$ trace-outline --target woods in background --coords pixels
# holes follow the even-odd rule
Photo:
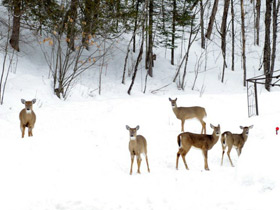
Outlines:
[[[8,36],[10,45],[13,50],[19,52],[21,43],[21,29],[29,30],[35,33],[40,43],[48,43],[48,46],[41,46],[53,80],[53,91],[59,97],[65,99],[76,77],[100,62],[105,64],[107,53],[117,40],[126,33],[131,37],[127,42],[127,51],[125,51],[122,84],[126,83],[127,77],[131,77],[128,91],[130,95],[141,61],[145,62],[146,75],[144,93],[146,90],[147,78],[152,77],[156,56],[153,48],[162,47],[166,48],[171,65],[177,65],[175,74],[172,80],[177,83],[178,88],[184,90],[186,85],[186,76],[191,47],[194,42],[200,42],[202,52],[198,60],[203,60],[203,57],[207,57],[208,47],[218,37],[220,41],[220,47],[223,60],[221,64],[221,81],[223,83],[228,69],[235,70],[235,54],[240,54],[243,72],[243,85],[246,86],[246,48],[247,44],[246,37],[251,33],[254,38],[254,44],[263,47],[263,59],[260,65],[267,77],[265,88],[269,91],[271,81],[269,77],[273,76],[277,49],[277,37],[280,0],[252,0],[248,1],[226,0],[222,1],[198,0],[71,0],[55,0],[3,0],[2,4],[6,7],[11,18],[1,19],[2,23],[6,21],[6,29],[10,33],[2,34],[0,38]],[[0,90],[4,89],[4,80],[7,68],[4,64],[0,84]],[[265,29],[264,37],[261,37],[260,28],[262,14],[265,19],[264,25]],[[174,51],[180,46],[182,50],[179,59]],[[129,67],[128,61],[132,55],[135,59],[134,64]],[[247,20],[253,16],[253,27],[249,26]],[[102,67],[100,73],[99,88],[101,93]],[[202,66],[197,64],[196,79]],[[7,54],[12,52],[6,49]]]

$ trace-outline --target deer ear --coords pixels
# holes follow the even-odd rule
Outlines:
[[[245,127],[241,126],[240,125],[240,129],[243,129]]]
[[[214,129],[214,127],[210,122],[210,127]]]
[[[171,97],[170,99],[169,97],[169,101],[172,101]]]
[[[175,101],[177,101],[177,98],[175,98]]]
[[[32,102],[34,105],[36,103],[36,99],[33,99]]]
[[[126,129],[129,130],[131,128],[127,125],[126,124]]]
[[[138,124],[136,127],[136,130],[139,130],[140,126]]]
[[[26,101],[23,99],[21,99],[21,101],[24,105]]]
[[[250,128],[248,129],[252,129],[254,126],[254,125],[252,125],[248,127]]]

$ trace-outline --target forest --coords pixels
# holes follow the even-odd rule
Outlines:
[[[127,93],[131,93],[141,62],[146,68],[145,91],[148,77],[153,77],[157,58],[156,49],[165,49],[169,61],[176,69],[174,77],[169,79],[177,84],[178,89],[184,90],[186,86],[186,77],[191,50],[194,43],[200,43],[202,52],[198,60],[206,60],[209,46],[214,45],[220,49],[219,55],[222,56],[221,72],[220,83],[225,81],[225,71],[235,71],[237,63],[236,56],[241,57],[241,67],[243,71],[243,86],[246,86],[247,72],[247,64],[246,60],[248,48],[253,45],[262,48],[259,60],[259,69],[265,76],[265,88],[269,91],[274,71],[277,70],[277,46],[279,42],[277,38],[280,0],[246,0],[213,0],[96,0],[51,0],[47,1],[39,0],[2,0],[2,13],[7,15],[1,16],[1,32],[0,36],[1,52],[3,56],[0,83],[0,99],[2,104],[4,100],[5,88],[11,68],[11,64],[16,62],[22,45],[27,43],[26,36],[33,36],[32,41],[37,43],[40,47],[49,69],[49,76],[52,80],[52,90],[60,99],[66,99],[69,92],[78,77],[98,65],[105,67],[108,63],[108,54],[121,39],[126,40],[126,51],[123,57],[123,75],[121,81],[114,81],[118,83],[130,83]],[[197,74],[207,68],[207,62],[203,65],[198,62],[196,69]],[[99,86],[99,95],[102,90]],[[102,81],[98,82],[101,87]],[[17,68],[14,63],[13,68]]]

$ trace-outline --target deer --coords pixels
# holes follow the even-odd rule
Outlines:
[[[202,126],[201,134],[206,134],[206,124],[203,120],[203,118],[207,116],[207,114],[205,108],[197,106],[189,107],[177,107],[177,102],[176,104],[177,98],[173,100],[170,97],[169,100],[171,103],[172,109],[177,119],[181,120],[181,131],[184,132],[184,126],[185,120],[191,119],[194,118],[198,119]]]
[[[230,154],[231,151],[233,146],[236,148],[238,156],[240,156],[243,147],[248,138],[249,132],[249,130],[253,128],[253,125],[249,126],[244,126],[246,127],[240,126],[241,127],[239,128],[243,130],[241,134],[234,134],[229,131],[224,132],[221,136],[222,152],[221,166],[222,164],[223,166],[223,159],[226,148],[228,147],[227,153],[231,166],[234,167],[234,166],[231,159]]]
[[[132,171],[134,159],[136,155],[138,168],[137,173],[141,174],[140,173],[140,168],[142,159],[141,158],[141,154],[144,154],[146,161],[148,172],[150,172],[147,153],[147,142],[144,136],[140,135],[137,135],[137,132],[140,128],[138,124],[135,128],[131,128],[127,125],[126,124],[126,128],[129,132],[129,149],[131,157],[131,164],[130,171],[130,175],[132,175]]]
[[[20,123],[20,127],[22,134],[22,138],[24,138],[25,132],[25,127],[28,127],[28,137],[33,136],[32,130],[33,130],[35,122],[36,122],[36,116],[33,110],[33,104],[35,104],[36,100],[37,99],[30,100],[32,101],[27,101],[23,99],[21,99],[21,101],[25,106],[25,108],[21,110],[20,114],[19,115]]]
[[[212,148],[217,142],[220,136],[220,127],[219,123],[218,126],[213,126],[211,123],[210,126],[213,130],[213,131],[212,135],[202,134],[197,134],[189,132],[185,132],[178,135],[177,140],[177,144],[178,142],[179,149],[177,153],[176,166],[177,171],[178,169],[178,164],[180,155],[181,156],[183,160],[185,166],[187,170],[189,170],[188,166],[186,162],[185,157],[191,148],[192,146],[196,148],[201,149],[204,157],[204,166],[205,170],[209,170],[208,163],[208,151],[212,149]]]

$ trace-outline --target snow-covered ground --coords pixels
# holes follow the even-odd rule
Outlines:
[[[195,91],[181,92],[171,88],[157,94],[142,94],[137,88],[132,96],[120,93],[123,89],[106,90],[102,96],[82,97],[75,93],[66,101],[60,101],[52,94],[50,80],[46,77],[47,71],[41,76],[36,75],[37,65],[28,71],[20,67],[31,65],[28,60],[23,60],[16,73],[10,75],[6,93],[6,100],[0,111],[0,192],[1,196],[0,209],[11,210],[65,210],[122,209],[171,209],[260,210],[267,209],[276,210],[280,208],[278,197],[280,193],[279,179],[280,171],[278,164],[279,158],[280,136],[275,136],[275,127],[279,126],[280,108],[278,99],[279,92],[268,93],[264,91],[259,95],[261,116],[257,117],[247,118],[247,106],[246,89],[242,89],[239,93],[234,89],[226,93],[219,89],[216,93],[204,93],[200,98],[200,93]],[[178,106],[200,105],[207,109],[207,133],[211,133],[210,123],[215,125],[220,124],[222,131],[229,130],[236,133],[241,132],[239,125],[254,125],[240,159],[234,150],[231,154],[235,167],[231,167],[225,155],[224,166],[220,166],[222,150],[220,140],[209,153],[209,171],[203,170],[203,157],[200,150],[192,149],[186,157],[190,170],[185,169],[180,158],[179,171],[175,170],[176,153],[178,149],[176,137],[180,132],[180,123],[173,114],[168,97],[178,97]],[[128,147],[128,132],[124,125],[134,126],[140,125],[139,133],[147,137],[151,173],[148,173],[144,161],[141,168],[142,175],[137,174],[135,164],[133,175],[129,176],[130,158]],[[33,106],[38,118],[33,132],[34,137],[21,138],[18,115],[23,106],[20,102],[20,98],[31,99],[36,97],[38,102]],[[185,122],[185,129],[194,132],[200,132],[201,126],[195,119]]]

